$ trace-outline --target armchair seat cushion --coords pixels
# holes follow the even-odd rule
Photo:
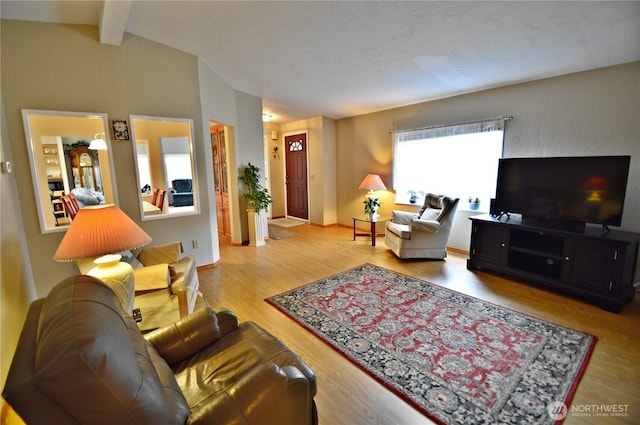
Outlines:
[[[386,229],[393,234],[403,239],[410,239],[411,235],[411,231],[409,225],[395,223],[393,222],[387,222]]]

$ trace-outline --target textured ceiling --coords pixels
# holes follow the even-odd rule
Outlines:
[[[101,41],[111,44],[126,42],[127,32],[197,55],[234,88],[263,98],[263,108],[280,122],[321,115],[336,119],[500,86],[640,60],[640,2],[457,2],[366,2],[340,1],[336,2],[204,1],[76,1],[16,2],[1,0],[1,18],[100,25]]]

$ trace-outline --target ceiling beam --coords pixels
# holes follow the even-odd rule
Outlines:
[[[132,0],[106,0],[103,2],[102,13],[99,26],[100,38],[100,43],[119,46],[121,44],[126,27],[132,4]]]

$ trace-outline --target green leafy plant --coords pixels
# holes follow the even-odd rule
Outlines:
[[[70,144],[64,144],[63,146],[65,154],[66,153],[68,153],[78,148],[83,147],[87,147],[90,145],[89,142],[83,140],[79,140],[74,143]]]
[[[380,206],[381,205],[378,199],[374,198],[366,197],[363,203],[365,204],[364,211],[367,214],[371,214],[375,213]]]
[[[260,169],[250,163],[244,168],[244,174],[238,178],[243,183],[245,191],[244,196],[248,200],[248,209],[253,209],[257,212],[264,210],[266,211],[269,206],[273,201],[267,189],[260,184]]]

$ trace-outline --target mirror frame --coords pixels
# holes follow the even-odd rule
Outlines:
[[[71,224],[56,226],[49,226],[45,218],[45,209],[43,203],[43,197],[44,189],[40,183],[40,175],[43,170],[39,169],[35,151],[37,144],[33,139],[33,134],[31,128],[31,122],[30,118],[34,116],[43,116],[73,118],[83,118],[101,120],[102,124],[102,131],[105,135],[105,141],[107,145],[107,160],[106,172],[101,167],[101,181],[109,180],[110,189],[109,194],[113,201],[108,203],[118,204],[115,173],[112,147],[108,123],[108,115],[105,113],[83,112],[62,111],[27,109],[23,109],[22,114],[26,145],[28,153],[34,193],[37,209],[40,228],[42,234],[60,232],[66,231]],[[58,135],[54,134],[50,136],[70,137],[66,135]],[[92,134],[86,136],[92,136],[99,132],[97,131]]]
[[[134,115],[130,115],[131,144],[134,158],[136,183],[137,183],[138,204],[141,220],[146,221],[180,217],[196,215],[200,215],[200,204],[195,153],[194,130],[194,124],[193,119],[185,118],[175,118],[154,116]],[[185,211],[171,212],[167,211],[160,214],[146,215],[144,211],[143,197],[141,190],[142,185],[140,179],[140,173],[138,161],[137,145],[138,137],[136,133],[136,121],[151,121],[187,124],[189,135],[188,133],[189,150],[191,162],[193,202],[193,210]],[[139,140],[145,140],[149,143],[148,138],[144,137]],[[168,139],[176,136],[167,136]]]

